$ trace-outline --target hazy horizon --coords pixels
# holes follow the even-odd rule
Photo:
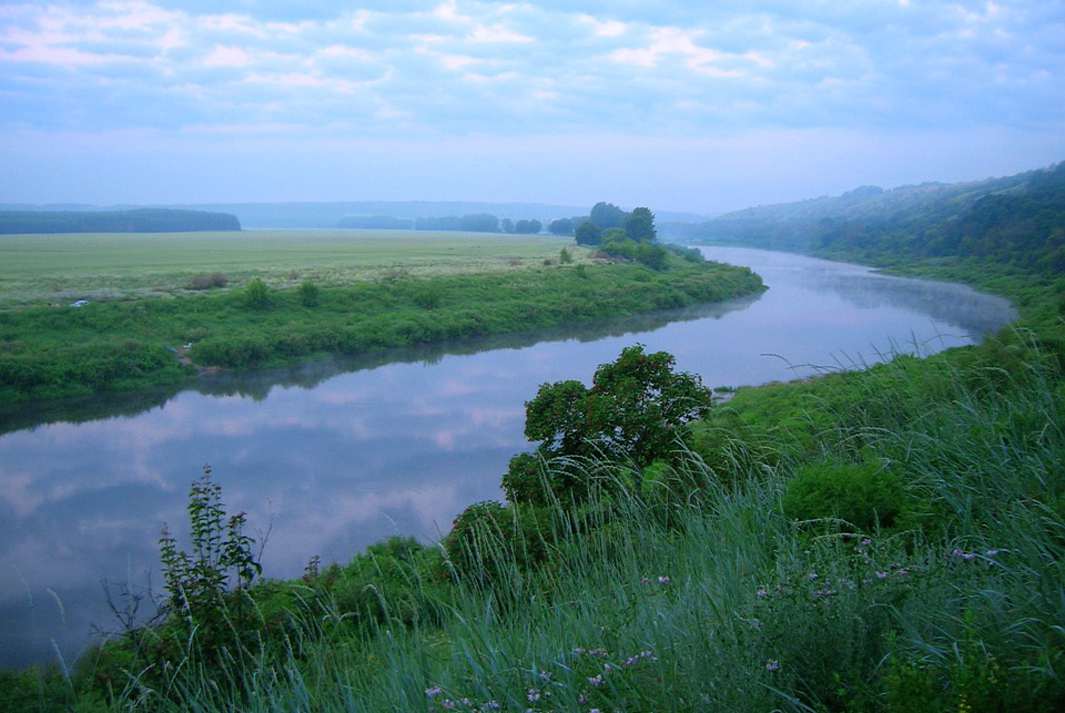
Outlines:
[[[422,200],[590,205],[598,200],[704,214],[841,193],[866,183],[887,187],[931,181],[975,180],[1033,169],[1065,158],[1065,7],[1034,2],[912,3],[907,0],[826,5],[820,2],[741,4],[662,3],[650,8],[634,3],[369,2],[352,11],[342,4],[154,2],[136,0],[0,6],[0,90],[7,108],[2,121],[0,203],[173,204]]]

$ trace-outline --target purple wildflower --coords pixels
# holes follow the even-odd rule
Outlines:
[[[529,702],[536,702],[540,700],[541,696],[541,692],[534,688],[530,688],[527,692],[527,698]]]
[[[670,584],[671,580],[669,576],[662,575],[664,576],[659,576],[657,580],[659,585],[666,585]]]
[[[860,545],[864,547],[868,546],[872,544],[872,540],[869,538],[864,538],[860,541]]]
[[[764,599],[764,598],[768,597],[768,591],[763,587],[759,587],[756,592],[756,597],[760,599]]]
[[[456,706],[455,702],[449,699],[443,699],[440,704],[443,709],[448,710],[453,710]]]
[[[807,577],[809,581],[813,581],[817,580],[819,575],[815,572],[810,572]]]
[[[425,689],[425,693],[428,698],[432,699],[438,697],[442,692],[442,688],[438,686],[434,686],[429,688]]]
[[[594,687],[600,687],[603,683],[603,678],[602,674],[597,674],[596,676],[587,678],[588,683]]]
[[[781,665],[778,660],[769,660],[766,664],[766,670],[770,672],[775,672],[781,669]]]
[[[887,578],[888,574],[886,571],[876,571],[875,575],[876,575],[877,578],[882,580]]]

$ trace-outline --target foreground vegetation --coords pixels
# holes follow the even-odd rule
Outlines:
[[[577,263],[568,249],[555,252],[554,264],[506,272],[422,277],[394,274],[382,279],[329,287],[307,279],[296,289],[276,289],[257,277],[237,290],[204,290],[203,294],[172,299],[93,302],[80,307],[30,306],[0,311],[0,402],[131,389],[182,381],[198,367],[243,368],[275,364],[318,353],[363,354],[381,349],[586,322],[731,298],[762,290],[761,280],[748,269],[694,261],[673,255],[658,271],[625,262]]]
[[[1065,377],[1065,277],[969,256],[929,261],[898,253],[893,268],[961,279],[1014,298],[1021,322],[979,346],[949,351],[923,360],[907,355],[865,371],[833,374],[811,381],[739,390],[731,402],[711,406],[698,380],[674,374],[670,358],[631,350],[598,371],[590,388],[573,381],[544,386],[527,405],[527,436],[541,443],[536,456],[515,457],[504,483],[509,502],[471,505],[437,546],[395,538],[332,567],[312,559],[302,580],[256,582],[254,550],[240,517],[226,520],[217,486],[205,476],[192,489],[193,548],[187,556],[166,534],[162,541],[168,591],[161,625],[139,629],[83,657],[73,669],[5,674],[0,703],[13,708],[100,710],[547,711],[1056,711],[1065,707]]]
[[[189,510],[209,556],[186,560],[164,539],[171,595],[184,597],[162,628],[140,630],[83,658],[73,670],[6,674],[2,702],[13,709],[142,710],[534,710],[1055,711],[1064,703],[1065,537],[1065,400],[1060,361],[1020,331],[980,348],[956,351],[921,361],[907,356],[864,372],[834,375],[813,383],[746,390],[660,453],[648,467],[605,455],[544,463],[544,483],[555,473],[580,474],[589,486],[581,496],[535,506],[518,497],[506,506],[474,505],[439,548],[394,538],[343,564],[326,568],[312,561],[303,580],[246,585],[254,575],[240,520],[226,522],[209,477],[195,485]],[[224,595],[212,573],[229,570],[234,591]]]

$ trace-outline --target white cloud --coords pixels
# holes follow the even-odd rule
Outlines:
[[[468,36],[469,41],[476,43],[489,44],[526,44],[534,42],[534,38],[511,30],[500,24],[494,25],[477,25]]]
[[[204,57],[203,62],[205,66],[216,68],[236,68],[245,67],[252,64],[252,59],[250,54],[245,50],[239,47],[222,46],[215,46],[212,51]]]

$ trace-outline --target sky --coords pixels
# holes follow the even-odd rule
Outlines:
[[[658,0],[502,2],[384,0],[380,2],[130,1],[15,3],[0,2],[0,202],[157,203],[264,201],[399,200],[531,201],[583,206],[599,200],[707,213],[841,192],[862,184],[891,186],[928,180],[967,180],[1022,171],[1065,159],[1065,3],[1058,0],[975,2],[888,0],[757,2]]]

